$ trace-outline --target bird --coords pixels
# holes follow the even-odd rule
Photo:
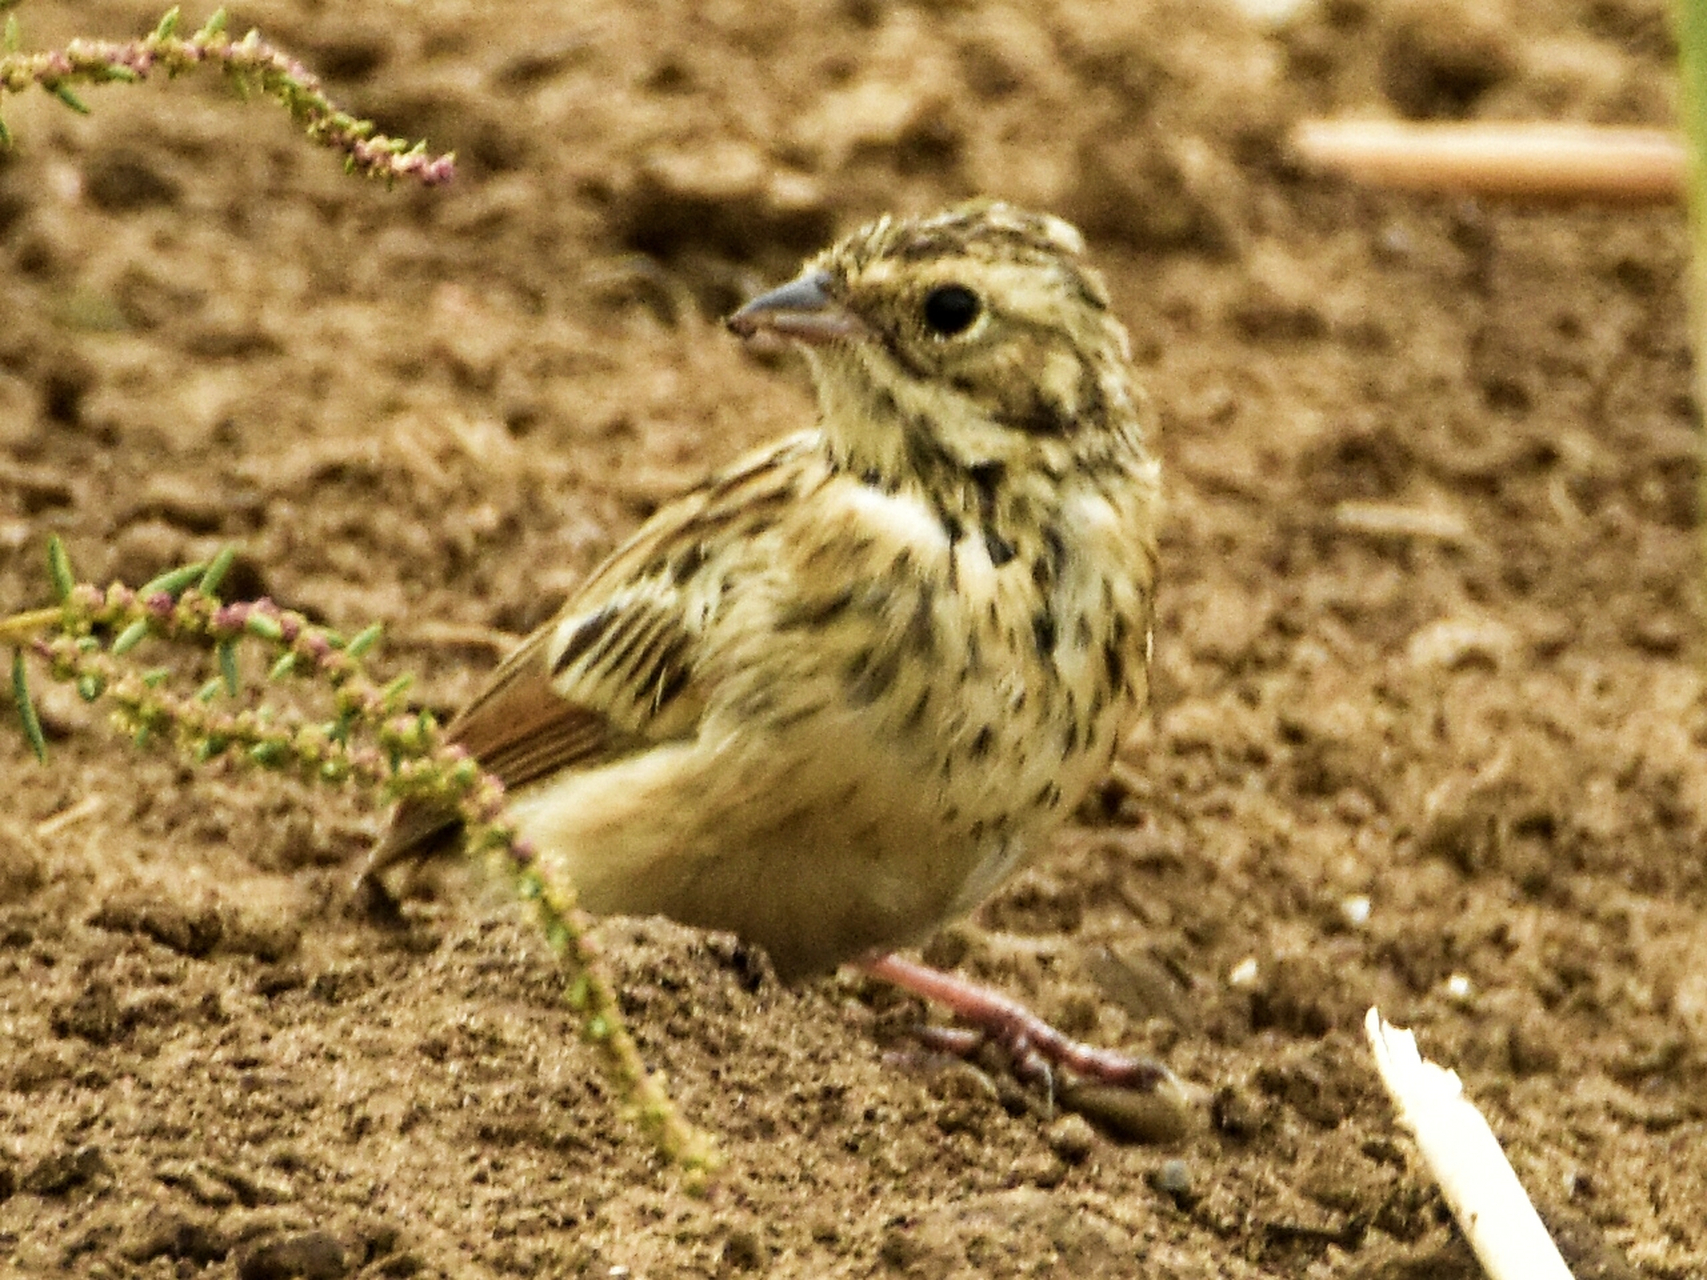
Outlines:
[[[660,915],[761,946],[785,982],[852,964],[938,1001],[983,1027],[1035,1071],[1064,1067],[1103,1079],[1154,1084],[1166,1073],[1158,1064],[1072,1041],[1009,997],[896,955],[977,906],[1041,849],[1108,770],[1124,731],[1148,702],[1161,495],[1155,412],[1134,371],[1129,340],[1079,232],[1063,218],[981,198],[918,217],[881,216],[809,259],[797,278],[750,300],[725,321],[737,337],[802,350],[817,394],[817,422],[753,451],[660,508],[578,586],[557,615],[521,642],[446,729],[505,789],[508,819],[548,871],[564,877],[593,914]],[[405,801],[365,863],[359,884],[431,848],[455,819],[421,801]]]

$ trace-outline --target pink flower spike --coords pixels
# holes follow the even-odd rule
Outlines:
[[[215,612],[212,619],[212,628],[219,632],[234,632],[243,630],[249,611],[249,606],[244,602],[236,602],[219,607]]]

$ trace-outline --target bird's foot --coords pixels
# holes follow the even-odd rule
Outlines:
[[[1170,1069],[1157,1061],[1092,1046],[1067,1036],[1021,1003],[986,986],[889,953],[856,962],[861,970],[947,1008],[976,1030],[933,1027],[925,1037],[931,1047],[965,1057],[987,1038],[1008,1053],[1016,1077],[1046,1084],[1053,1094],[1057,1072],[1064,1070],[1083,1080],[1137,1091],[1155,1091],[1166,1086],[1184,1090]]]

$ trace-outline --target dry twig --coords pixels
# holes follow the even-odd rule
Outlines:
[[[1448,1204],[1491,1280],[1572,1280],[1569,1271],[1481,1112],[1462,1096],[1462,1086],[1456,1074],[1422,1058],[1412,1032],[1389,1025],[1373,1007],[1366,1016],[1365,1029],[1382,1078],[1397,1107],[1399,1124],[1411,1131]]]
[[[1646,128],[1620,128],[1541,123],[1416,123],[1382,120],[1309,120],[1295,127],[1289,148],[1306,166],[1344,174],[1363,182],[1411,190],[1547,200],[1591,200],[1636,203],[1672,202],[1682,198],[1686,157],[1682,141],[1670,131]]]

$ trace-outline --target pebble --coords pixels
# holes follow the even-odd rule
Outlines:
[[[1155,1190],[1172,1198],[1183,1208],[1187,1206],[1187,1202],[1195,1198],[1192,1175],[1189,1166],[1184,1160],[1176,1158],[1166,1161],[1148,1175],[1148,1181]]]
[[[1153,1145],[1163,1145],[1180,1140],[1193,1126],[1194,1112],[1190,1102],[1165,1088],[1151,1090],[1092,1084],[1064,1086],[1059,1093],[1062,1104],[1090,1120],[1117,1138]]]
[[[1063,1160],[1071,1164],[1081,1163],[1091,1154],[1096,1142],[1096,1133],[1093,1127],[1083,1116],[1076,1114],[1066,1114],[1051,1123],[1045,1131],[1044,1137],[1051,1149]]]

